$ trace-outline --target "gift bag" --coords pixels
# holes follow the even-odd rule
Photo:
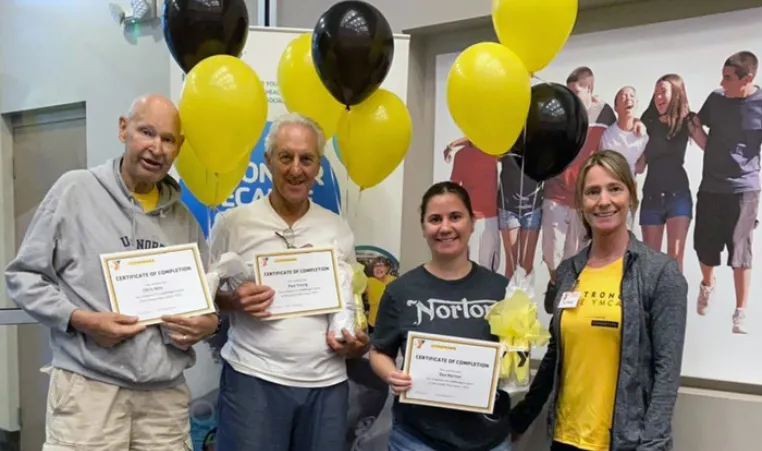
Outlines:
[[[534,282],[533,277],[528,277],[520,267],[516,272],[506,288],[506,294],[504,299],[493,305],[485,317],[490,325],[491,333],[499,338],[504,350],[500,373],[500,388],[508,392],[525,391],[531,383],[530,364],[531,349],[535,346],[542,346],[546,345],[550,337],[549,331],[541,325],[537,317],[537,305],[534,301]]]
[[[368,325],[363,306],[362,295],[365,290],[367,283],[367,277],[364,272],[364,266],[356,261],[352,266],[342,258],[338,258],[339,281],[344,303],[344,310],[332,314],[330,322],[329,331],[333,332],[337,340],[342,341],[343,339],[342,329],[345,329],[354,336],[358,330],[366,331]]]

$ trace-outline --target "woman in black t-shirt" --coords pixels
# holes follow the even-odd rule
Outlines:
[[[372,341],[370,360],[374,371],[389,385],[396,396],[409,389],[416,382],[398,369],[395,360],[400,352],[405,352],[408,331],[412,331],[491,341],[499,341],[490,331],[490,327],[484,316],[491,306],[504,298],[508,281],[505,277],[470,261],[467,254],[469,239],[474,229],[474,216],[468,194],[461,186],[452,182],[442,182],[434,185],[424,194],[421,209],[421,227],[431,251],[431,260],[403,275],[388,285],[381,300]],[[389,451],[508,451],[510,430],[509,420],[510,398],[507,392],[498,391],[494,409],[491,415],[395,402],[393,410],[394,422],[389,441]]]
[[[660,252],[666,226],[667,244],[666,253],[676,259],[682,270],[686,236],[693,216],[693,203],[687,173],[684,167],[684,161],[689,139],[696,136],[695,114],[690,111],[684,83],[681,77],[675,74],[667,74],[657,80],[651,102],[641,118],[647,129],[650,137],[643,155],[636,166],[636,172],[641,173],[648,168],[643,189],[643,199],[640,211],[640,224],[642,228],[643,242]]]

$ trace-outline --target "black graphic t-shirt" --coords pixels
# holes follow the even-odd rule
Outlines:
[[[405,350],[408,331],[447,335],[473,339],[497,341],[484,317],[491,306],[504,298],[508,280],[504,277],[474,263],[472,269],[466,277],[453,281],[439,279],[421,266],[405,274],[387,286],[381,301],[372,341],[374,348],[394,359]],[[434,449],[445,451],[488,451],[507,439],[510,430],[509,421],[510,399],[507,393],[499,391],[493,415],[489,416],[481,414],[434,407],[402,404],[395,400],[394,409],[394,422]]]

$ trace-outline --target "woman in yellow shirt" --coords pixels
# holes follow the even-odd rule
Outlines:
[[[373,260],[372,267],[372,276],[368,280],[366,294],[368,302],[369,312],[368,323],[370,327],[370,333],[375,325],[380,301],[387,285],[397,278],[390,274],[391,266],[385,258],[379,256]]]
[[[548,425],[553,451],[667,451],[672,449],[671,417],[677,397],[686,324],[687,284],[676,260],[643,244],[627,228],[628,215],[638,204],[634,181],[626,159],[616,151],[602,150],[587,159],[578,178],[575,194],[582,221],[592,243],[575,256],[563,262],[557,270],[558,292],[554,304],[551,338],[545,356],[526,396],[511,412],[511,424],[515,437],[520,436],[539,414],[546,401],[550,399]]]

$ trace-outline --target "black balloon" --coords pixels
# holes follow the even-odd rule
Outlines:
[[[360,1],[343,1],[334,5],[322,15],[314,29],[312,41],[312,56],[317,72],[323,83],[336,100],[348,107],[359,104],[375,92],[387,76],[393,59],[394,49],[394,41],[391,27],[381,12],[370,4]]]
[[[511,152],[522,158],[517,163],[523,164],[524,174],[536,181],[542,182],[558,175],[572,163],[581,150],[585,142],[589,121],[586,109],[578,96],[565,86],[555,83],[543,83],[532,87],[530,108],[524,134],[519,137]]]
[[[244,0],[165,0],[162,23],[165,40],[172,56],[186,74],[198,63],[208,57],[222,54],[240,57],[247,39],[249,24],[248,12]]]

